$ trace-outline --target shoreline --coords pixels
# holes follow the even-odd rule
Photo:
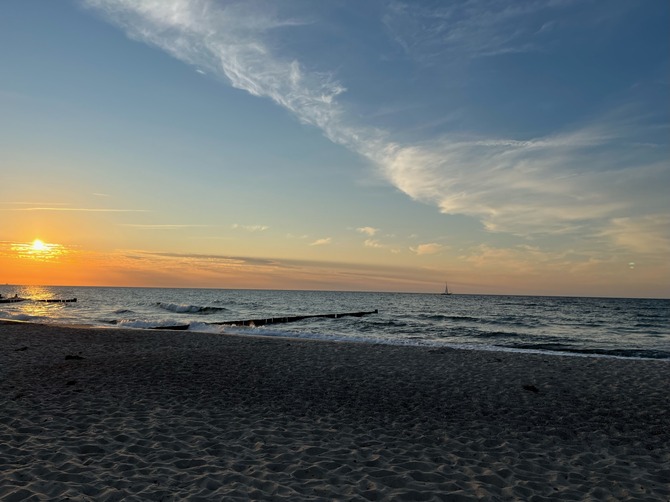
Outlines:
[[[444,500],[527,500],[534,496],[548,500],[614,499],[619,500],[668,500],[670,491],[665,482],[670,476],[670,400],[667,394],[667,360],[567,356],[412,346],[335,342],[322,340],[155,330],[59,326],[0,320],[0,440],[8,449],[0,457],[0,499],[19,500],[32,496],[81,500],[176,500],[187,498],[286,500],[360,499],[365,500]]]
[[[436,349],[443,349],[481,352],[505,353],[554,357],[599,358],[619,360],[642,361],[656,361],[670,363],[670,357],[632,356],[624,356],[611,353],[616,351],[604,349],[597,351],[591,351],[587,349],[563,350],[554,350],[539,348],[520,348],[482,344],[477,344],[434,342],[430,340],[424,340],[420,343],[412,343],[405,340],[397,341],[379,338],[369,339],[345,337],[339,338],[327,335],[317,336],[305,336],[285,334],[267,334],[261,333],[241,334],[233,332],[214,332],[209,330],[187,329],[182,325],[176,326],[130,327],[124,326],[120,327],[114,324],[102,325],[67,323],[43,323],[39,322],[0,318],[0,325],[20,324],[61,328],[69,328],[99,330],[111,330],[137,332],[152,331],[175,331],[183,333],[206,335],[290,340],[301,341],[321,341],[329,343],[336,343],[372,345],[382,345]],[[644,352],[654,352],[650,349],[639,349]],[[229,326],[237,329],[241,326]],[[221,325],[215,322],[212,326]]]

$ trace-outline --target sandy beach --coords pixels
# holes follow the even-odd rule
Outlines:
[[[450,500],[562,500],[670,500],[670,429],[669,362],[557,356],[220,335],[173,331],[94,329],[0,322],[0,500],[35,500]]]

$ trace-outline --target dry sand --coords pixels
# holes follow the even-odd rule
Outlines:
[[[670,500],[670,412],[668,386],[669,362],[534,355],[214,335],[185,332],[69,328],[0,322],[0,500],[30,500],[512,500]]]

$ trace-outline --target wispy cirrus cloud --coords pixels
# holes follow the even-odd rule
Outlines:
[[[654,186],[668,178],[668,170],[658,170],[655,157],[651,162],[644,159],[645,147],[633,147],[613,128],[594,126],[572,132],[524,141],[501,139],[496,140],[444,138],[425,144],[408,146],[388,145],[380,162],[385,168],[385,174],[392,183],[412,198],[433,203],[444,213],[469,215],[479,218],[488,230],[518,233],[560,233],[581,224],[595,221],[631,208],[631,198],[624,196],[611,180],[630,180],[630,186],[643,182],[651,195]],[[621,155],[631,156],[634,150],[641,155],[622,165]]]
[[[23,206],[44,207],[67,206],[71,206],[71,203],[59,202],[39,202],[17,201],[13,201],[11,202],[0,202],[0,206]]]
[[[670,214],[654,214],[637,217],[629,217],[613,218],[601,233],[601,235],[611,239],[619,246],[632,252],[643,254],[656,254],[662,256],[666,259],[670,254]]]
[[[521,138],[474,134],[462,135],[448,134],[419,141],[405,141],[397,131],[368,126],[341,103],[346,90],[333,73],[311,71],[295,56],[284,56],[271,41],[275,35],[304,25],[306,21],[277,13],[281,6],[264,2],[235,2],[222,4],[199,0],[83,0],[133,38],[159,48],[178,59],[255,96],[267,98],[292,113],[300,121],[318,128],[332,141],[362,155],[376,165],[382,177],[410,197],[437,206],[443,213],[467,215],[479,219],[487,230],[527,236],[540,233],[568,233],[588,225],[603,226],[609,219],[625,215],[628,211],[645,212],[631,198],[622,196],[621,186],[611,182],[612,178],[636,180],[641,192],[658,186],[668,179],[668,170],[655,167],[668,156],[645,138],[647,131],[626,117],[604,116],[554,133]],[[484,0],[432,8],[391,2],[382,21],[405,50],[430,58],[460,57],[473,58],[511,52],[536,51],[544,36],[558,28],[552,14],[570,1],[492,3]]]
[[[138,209],[104,208],[83,208],[73,207],[45,206],[43,207],[30,207],[6,209],[8,211],[42,211],[65,212],[98,212],[125,213],[146,212],[150,210]]]
[[[239,230],[244,230],[250,232],[261,232],[269,229],[270,227],[266,225],[243,225],[239,224],[235,223],[237,224],[233,224],[231,228]]]
[[[540,2],[519,2],[509,3],[486,0],[477,0],[469,2],[452,2],[435,5],[424,5],[413,2],[392,1],[383,22],[397,43],[409,54],[425,62],[433,61],[448,52],[460,58],[488,56],[513,52],[526,52],[538,49],[536,38],[539,33],[550,30],[551,12],[563,2],[544,3]],[[518,25],[517,20],[539,13],[545,13],[535,24]]]
[[[303,122],[320,127],[332,141],[345,142],[352,139],[350,132],[343,133],[339,120],[340,109],[335,104],[335,98],[346,90],[329,74],[306,72],[297,60],[279,58],[264,40],[272,31],[303,24],[302,20],[279,18],[271,5],[252,2],[234,2],[223,5],[201,0],[136,1],[132,0],[84,0],[86,5],[99,9],[110,20],[123,28],[130,37],[158,47],[180,60],[228,81],[233,87],[244,90],[255,96],[268,98],[290,111]]]
[[[135,224],[123,223],[118,225],[120,226],[139,229],[144,230],[175,230],[187,228],[206,228],[213,227],[213,225],[191,224]]]
[[[168,284],[173,283],[175,277],[181,278],[197,276],[201,282],[197,283],[202,287],[202,282],[219,288],[223,280],[232,287],[267,287],[269,278],[280,280],[282,285],[300,289],[351,289],[369,290],[372,283],[377,291],[389,290],[397,292],[399,283],[408,291],[418,290],[433,285],[435,272],[431,269],[391,266],[294,259],[277,259],[241,256],[177,253],[158,253],[140,250],[122,250],[114,259],[121,262],[124,273],[139,277],[151,284],[163,284],[166,279]],[[0,257],[2,254],[2,245],[0,241]]]

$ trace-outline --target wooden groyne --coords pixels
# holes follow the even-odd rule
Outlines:
[[[68,303],[77,302],[77,298],[73,298],[69,299],[35,299],[34,301],[40,302],[53,303]]]
[[[319,314],[296,316],[278,317],[255,319],[235,321],[214,322],[210,324],[236,326],[260,326],[268,324],[274,324],[294,322],[312,318],[328,318],[351,317],[361,317],[365,315],[375,314],[379,312],[376,308],[374,311],[353,312],[347,313],[339,313]]]
[[[329,318],[352,317],[361,317],[365,315],[375,314],[379,311],[376,309],[372,311],[367,311],[343,313],[316,314],[310,315],[277,317],[230,321],[212,322],[207,324],[227,326],[252,326],[256,327],[271,324],[276,324],[294,322],[314,318]],[[182,330],[188,330],[191,324],[183,325],[163,326],[148,328],[151,329]]]
[[[4,298],[0,297],[0,303],[14,303],[28,301],[42,302],[51,303],[66,303],[77,302],[77,298],[67,299],[34,299],[28,298],[14,297]]]

